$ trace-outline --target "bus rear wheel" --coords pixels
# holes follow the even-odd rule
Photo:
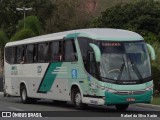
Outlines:
[[[115,105],[117,110],[120,111],[124,111],[128,108],[129,104],[117,104]]]
[[[72,101],[73,99],[73,103],[76,109],[82,109],[86,108],[86,104],[82,103],[82,99],[81,94],[79,90],[80,89],[75,89],[72,91],[73,97]]]

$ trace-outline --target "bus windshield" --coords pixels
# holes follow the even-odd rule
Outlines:
[[[103,79],[104,78],[112,80],[142,80],[151,77],[151,73],[150,64],[149,58],[146,45],[145,42],[131,42],[133,43],[128,42],[124,43],[109,42],[105,42],[101,41],[103,42],[98,42],[98,45],[101,51],[102,56],[100,64],[100,75]]]

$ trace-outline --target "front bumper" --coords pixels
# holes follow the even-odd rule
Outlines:
[[[140,103],[150,103],[152,99],[152,96],[153,90],[149,90],[151,91],[146,91],[146,92],[142,94],[132,95],[120,95],[112,93],[106,92],[105,93],[105,105],[110,105],[121,104],[125,104]],[[127,98],[132,98],[136,100],[134,101],[127,101]]]

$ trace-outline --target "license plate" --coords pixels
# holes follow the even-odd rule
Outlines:
[[[135,100],[135,98],[127,98],[126,101],[129,102],[134,102]]]

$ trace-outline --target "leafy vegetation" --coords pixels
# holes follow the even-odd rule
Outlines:
[[[160,95],[155,95],[157,96],[154,96],[152,103],[152,104],[159,105],[160,105]]]
[[[28,38],[36,36],[35,35],[35,33],[30,29],[24,28],[26,29],[23,29],[17,32],[11,39],[13,41],[22,40]]]
[[[17,31],[19,31],[24,28],[24,21],[25,23],[25,28],[27,29],[31,29],[34,33],[34,34],[38,36],[39,35],[41,35],[43,30],[42,29],[41,24],[39,20],[36,16],[28,16],[25,20],[21,20],[19,21]]]
[[[8,43],[8,38],[6,34],[5,34],[3,30],[0,30],[0,41],[1,45],[0,43],[0,49],[2,50],[6,43],[7,41]]]
[[[52,13],[51,17],[50,18],[46,20],[45,32],[47,33],[51,33],[60,31],[64,31],[73,29],[77,29],[84,28],[88,27],[89,24],[94,14],[95,15],[96,11],[93,10],[92,12],[88,11],[88,7],[86,3],[86,0],[52,0],[53,4],[55,5],[55,9]],[[95,6],[93,4],[93,8],[97,5],[95,3]]]
[[[160,2],[156,2],[153,0],[141,0],[133,2],[124,4],[119,4],[115,6],[105,10],[97,19],[95,19],[91,25],[93,27],[101,27],[114,28],[118,28],[131,30],[137,32],[146,38],[146,40],[153,43],[154,42],[153,40],[157,39],[158,34],[159,36],[160,24]],[[150,40],[150,37],[155,38],[152,40]]]
[[[108,8],[112,7],[118,4],[127,3],[134,1],[135,0],[98,0],[99,4],[100,10],[104,11],[105,10]]]
[[[26,7],[33,8],[32,11],[30,11],[26,12],[26,16],[28,16],[32,15],[37,16],[41,23],[45,24],[45,20],[50,16],[54,8],[54,6],[51,2],[51,0],[4,0],[0,2],[0,26],[9,37],[12,37],[13,34],[15,34],[15,29],[16,31],[18,21],[21,19],[23,19],[23,12],[17,11],[16,8],[21,8],[25,6]]]
[[[3,67],[3,61],[2,63],[3,59],[4,53],[3,55],[4,51],[4,47],[7,42],[8,42],[8,38],[6,34],[5,34],[3,30],[0,30],[0,60],[1,58],[0,62],[1,60],[0,66]]]

